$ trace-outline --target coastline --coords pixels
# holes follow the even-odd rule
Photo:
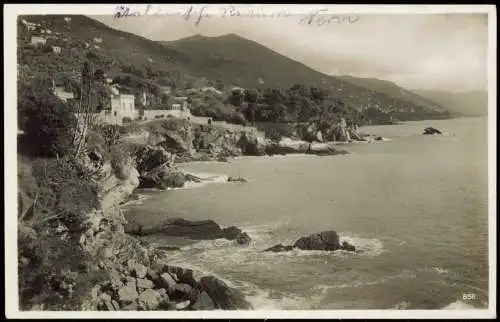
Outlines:
[[[132,278],[138,279],[134,272],[134,267],[109,257],[106,253],[106,246],[99,236],[106,232],[111,240],[121,240],[127,244],[127,248],[135,248],[134,254],[125,251],[132,260],[149,269],[159,265],[164,267],[158,272],[163,274],[172,269],[180,269],[189,272],[190,276],[197,276],[194,281],[187,279],[194,285],[201,285],[201,279],[209,275],[213,278],[218,277],[202,267],[198,267],[181,258],[183,253],[193,248],[203,249],[213,244],[219,244],[224,248],[228,245],[234,245],[234,240],[224,240],[224,238],[192,239],[180,236],[158,235],[152,234],[148,236],[135,236],[123,230],[115,232],[104,230],[101,226],[101,222],[104,218],[113,225],[125,226],[127,222],[126,210],[130,207],[139,207],[151,197],[163,192],[199,188],[213,184],[236,184],[229,180],[230,176],[226,174],[197,171],[190,169],[190,165],[203,164],[219,164],[223,166],[229,163],[247,159],[276,159],[301,157],[306,158],[336,158],[344,154],[323,155],[303,153],[280,154],[257,156],[232,156],[223,161],[212,160],[183,162],[175,165],[172,169],[186,176],[195,177],[197,181],[187,179],[181,187],[168,187],[164,189],[152,188],[138,188],[141,175],[129,162],[129,178],[124,180],[116,178],[114,174],[109,173],[101,184],[111,188],[100,197],[103,206],[101,211],[97,213],[90,213],[88,221],[92,222],[92,226],[82,237],[81,242],[90,254],[95,254],[99,267],[112,275],[118,272]],[[264,257],[276,258],[312,257],[326,253],[316,250],[295,250],[290,252],[264,254]],[[251,306],[259,305],[255,309],[272,305],[263,303],[263,298],[247,300],[241,290],[234,289],[246,310]],[[107,295],[113,295],[104,290],[101,283],[99,292],[91,297],[92,307],[107,310],[102,306],[107,304],[101,298],[108,299]],[[340,234],[342,239],[352,241],[360,249],[360,254],[368,250],[368,254],[372,251],[379,252],[370,246],[363,246],[363,243],[346,235]],[[337,144],[345,146],[354,145],[358,143],[382,143],[392,141],[386,137],[379,140],[360,142],[348,142]],[[180,306],[176,308],[169,303],[168,309],[185,309],[184,305],[188,305],[191,309],[198,298],[194,297],[189,304],[178,302]],[[235,283],[227,282],[228,278],[221,278],[217,287],[231,287]],[[122,310],[129,307],[120,304],[119,308],[113,306],[115,310]],[[344,252],[336,251],[331,255],[338,256],[343,256]],[[107,252],[116,253],[122,250],[112,248]],[[97,254],[104,248],[104,258]],[[222,230],[232,227],[224,227],[219,225]],[[159,151],[154,148],[147,151]],[[329,141],[325,146],[333,144]],[[248,227],[241,227],[244,231]],[[111,172],[111,167],[106,168]],[[156,288],[151,290],[157,292]]]

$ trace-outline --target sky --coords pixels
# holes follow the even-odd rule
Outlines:
[[[272,9],[265,8],[267,14],[275,13],[275,17],[244,16],[250,11],[239,9],[240,16],[229,17],[229,10],[210,13],[204,10],[204,15],[197,25],[196,20],[202,10],[200,4],[190,16],[168,15],[168,8],[158,7],[151,7],[147,16],[115,18],[111,16],[90,16],[112,27],[158,41],[170,41],[198,34],[205,36],[218,36],[229,33],[233,33],[259,43],[269,48],[327,74],[378,78],[392,81],[408,89],[421,89],[449,91],[487,90],[488,23],[486,14],[376,14],[342,15],[344,21],[331,19],[329,23],[319,24],[316,19],[309,25],[300,22],[312,10],[302,12],[302,14],[288,13],[277,7]],[[324,21],[335,14],[328,9],[323,12]]]

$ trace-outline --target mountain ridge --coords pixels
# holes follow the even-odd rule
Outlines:
[[[488,116],[488,92],[483,90],[477,90],[453,92],[430,90],[414,89],[413,92],[437,102],[449,111],[456,116]]]
[[[436,105],[428,104],[420,105],[413,101],[391,96],[390,92],[378,91],[322,73],[301,62],[285,56],[256,42],[233,33],[212,37],[196,35],[169,42],[156,42],[135,34],[115,29],[90,17],[79,15],[22,16],[27,20],[44,24],[44,28],[53,29],[61,34],[57,43],[63,50],[58,56],[50,51],[42,52],[29,44],[32,33],[22,28],[22,24],[18,22],[19,33],[18,63],[29,68],[31,73],[74,73],[80,69],[85,59],[84,52],[93,51],[98,57],[103,69],[113,74],[123,74],[138,77],[143,84],[139,91],[145,86],[154,92],[157,87],[150,84],[169,85],[174,84],[176,88],[188,88],[199,80],[220,81],[225,85],[235,85],[247,88],[271,88],[287,90],[298,83],[328,90],[334,100],[342,101],[347,107],[359,111],[371,108],[376,110],[387,119],[394,116],[396,120],[410,120],[449,117],[441,111],[436,110]],[[65,22],[65,17],[71,17],[71,22]],[[101,39],[100,43],[95,42],[96,37]]]

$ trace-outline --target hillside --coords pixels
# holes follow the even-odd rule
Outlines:
[[[457,116],[488,116],[488,93],[485,91],[457,92],[459,93],[425,90],[414,90],[415,93],[432,100],[438,103]]]
[[[32,15],[30,16],[20,16],[18,24],[18,54],[19,64],[28,66],[30,74],[43,73],[72,73],[79,74],[86,53],[91,51],[99,57],[103,68],[109,74],[131,73],[144,78],[153,78],[165,85],[181,85],[189,76],[183,69],[184,59],[182,54],[166,48],[145,38],[129,33],[113,29],[93,19],[79,15],[64,16],[60,15]],[[29,46],[30,37],[40,35],[40,30],[31,31],[24,27],[21,21],[23,19],[35,23],[41,24],[40,29],[52,31],[50,35],[45,33],[40,36],[48,37],[47,44],[60,46],[62,50],[61,54],[55,55],[49,50],[45,52],[37,51]],[[72,18],[69,22],[64,19],[66,17]]]
[[[86,16],[40,15],[36,16],[22,16],[18,21],[18,61],[22,77],[32,77],[40,74],[55,78],[59,84],[69,77],[78,78],[84,61],[90,51],[97,60],[97,67],[122,86],[138,96],[145,90],[149,96],[147,109],[165,101],[160,86],[169,86],[180,90],[218,84],[225,88],[236,85],[248,88],[266,88],[287,90],[296,84],[321,88],[328,92],[329,102],[341,102],[346,108],[365,115],[368,122],[374,124],[411,120],[439,118],[448,117],[448,114],[438,110],[437,106],[419,101],[407,100],[390,92],[380,91],[357,85],[341,79],[323,74],[254,42],[233,34],[217,37],[208,37],[196,36],[161,44],[133,34],[114,29]],[[203,100],[211,104],[197,109],[203,112],[204,108],[213,108],[230,110],[223,115],[230,115],[234,104],[229,104],[222,98],[211,98]],[[29,44],[32,36],[42,36],[48,39],[47,45],[35,47]],[[36,30],[30,30],[22,23],[22,19],[42,25]],[[51,46],[61,46],[61,53],[54,53]]]
[[[167,49],[182,53],[190,58],[191,63],[188,67],[191,74],[219,80],[224,83],[245,87],[257,87],[288,88],[298,83],[328,89],[339,99],[348,105],[358,110],[369,107],[374,107],[386,113],[391,113],[397,118],[406,120],[415,118],[440,117],[443,108],[436,104],[405,90],[403,95],[400,89],[394,90],[387,85],[381,86],[367,86],[363,80],[337,78],[321,73],[299,62],[295,61],[257,43],[234,34],[230,34],[213,38],[197,35],[174,41],[161,42]]]
[[[375,78],[369,78],[355,77],[344,75],[336,77],[338,78],[356,85],[361,86],[374,91],[385,94],[392,97],[418,105],[425,107],[432,110],[441,111],[446,110],[439,103],[435,102],[430,99],[403,88],[392,82]]]

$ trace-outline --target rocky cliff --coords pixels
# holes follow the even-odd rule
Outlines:
[[[292,138],[283,137],[273,140],[258,136],[254,130],[236,130],[221,126],[215,126],[210,124],[202,125],[193,123],[186,120],[169,119],[155,122],[144,127],[142,147],[148,145],[149,152],[155,148],[158,159],[157,163],[166,162],[167,158],[171,158],[175,154],[175,163],[194,161],[207,161],[211,160],[224,161],[231,157],[240,156],[257,156],[279,154],[290,154],[305,153],[321,155],[333,155],[348,153],[333,147],[331,143],[340,141],[345,142],[353,140],[364,141],[364,137],[355,130],[345,126],[345,121],[328,127],[320,127],[313,123],[302,129],[300,136]],[[315,143],[326,143],[325,147],[321,147]],[[143,174],[140,168],[138,168],[141,176],[152,176]],[[140,153],[150,153],[143,149]],[[135,136],[133,140],[137,145],[137,140]],[[161,157],[161,153],[170,154]],[[160,148],[166,152],[159,152]]]
[[[165,252],[152,247],[125,232],[124,227],[127,223],[119,206],[141,183],[141,175],[131,160],[123,162],[119,177],[110,163],[105,163],[92,176],[91,180],[97,184],[97,204],[89,211],[84,213],[77,229],[70,229],[64,220],[56,220],[58,223],[43,230],[32,220],[36,199],[29,196],[22,185],[19,194],[21,205],[19,214],[20,284],[22,284],[21,296],[24,300],[23,309],[104,310],[200,310],[223,309],[252,309],[250,305],[239,291],[230,287],[224,282],[212,276],[196,276],[193,270],[170,265]],[[50,259],[43,252],[50,253],[54,246],[58,252],[71,248],[67,253],[60,253]],[[28,275],[36,271],[37,276],[30,279]],[[87,170],[95,166],[90,163],[86,163]],[[65,261],[76,265],[62,266]]]

